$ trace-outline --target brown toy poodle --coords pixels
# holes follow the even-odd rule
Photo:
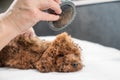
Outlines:
[[[64,32],[64,33],[58,35],[55,40],[51,41],[51,42],[43,40],[38,39],[40,38],[34,37],[26,37],[23,35],[18,36],[13,40],[6,46],[0,51],[0,67],[9,67],[23,69],[36,69],[40,71],[41,72],[72,72],[76,71],[81,70],[83,66],[81,62],[81,51],[79,47],[74,43],[73,42],[71,38],[68,34]]]

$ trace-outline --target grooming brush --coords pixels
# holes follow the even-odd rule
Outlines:
[[[60,14],[56,14],[53,10],[49,9],[48,12],[51,14],[59,15],[60,16],[59,20],[55,21],[52,21],[48,22],[50,26],[49,26],[52,30],[57,31],[61,30],[65,28],[70,24],[71,24],[71,23],[74,19],[76,15],[76,9],[74,3],[68,0],[62,0],[62,3],[60,4],[62,11],[62,13]]]

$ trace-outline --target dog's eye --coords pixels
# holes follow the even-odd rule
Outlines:
[[[78,64],[79,63],[74,62],[76,63],[73,63],[71,64],[73,68],[77,68]]]
[[[63,54],[59,54],[58,57],[64,57],[64,55]]]

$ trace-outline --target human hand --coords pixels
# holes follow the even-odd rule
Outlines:
[[[41,21],[54,21],[59,19],[59,16],[58,15],[50,14],[46,12],[42,11],[44,10],[51,9],[55,11],[57,13],[55,14],[60,14],[61,12],[60,6],[59,3],[60,5],[60,0],[14,0],[14,1],[8,10],[4,13],[6,18],[5,21],[7,26],[10,26],[8,27],[14,29],[14,30],[16,33],[21,34],[25,32],[38,22]]]

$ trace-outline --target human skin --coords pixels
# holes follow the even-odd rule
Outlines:
[[[59,3],[60,5],[60,0],[14,0],[10,7],[9,7],[7,11],[1,14],[0,15],[0,50],[7,44],[9,44],[7,43],[18,35],[25,33],[26,31],[29,32],[32,30],[32,26],[34,26],[37,22],[42,21],[55,21],[59,19],[59,16],[58,15],[50,14],[46,12],[42,11],[44,10],[51,9],[55,11],[57,13],[55,14],[60,14],[62,12]]]

